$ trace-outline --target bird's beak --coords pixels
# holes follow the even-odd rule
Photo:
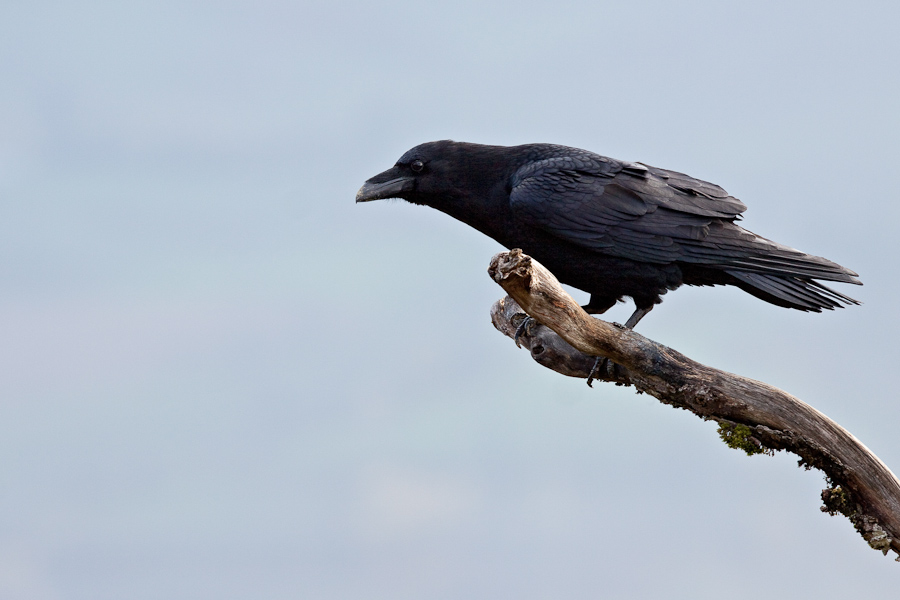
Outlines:
[[[398,198],[405,192],[413,191],[415,187],[415,179],[408,175],[403,175],[397,167],[392,168],[367,180],[356,194],[356,201],[357,203],[389,198]]]

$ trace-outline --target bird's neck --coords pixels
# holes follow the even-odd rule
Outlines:
[[[465,223],[502,244],[507,246],[513,233],[514,223],[504,182],[500,182],[491,189],[487,190],[483,189],[478,193],[457,196],[434,207],[452,217]]]

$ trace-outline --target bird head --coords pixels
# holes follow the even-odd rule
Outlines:
[[[404,153],[393,167],[367,180],[356,194],[356,203],[391,198],[400,198],[415,204],[427,205],[442,210],[447,210],[460,201],[466,201],[472,195],[483,196],[486,191],[485,186],[490,187],[498,182],[495,171],[497,163],[490,154],[500,147],[465,143],[444,140],[421,144]]]
[[[416,204],[434,205],[437,196],[453,192],[449,175],[454,171],[452,167],[453,147],[456,143],[449,141],[440,141],[421,144],[404,153],[393,167],[367,180],[356,194],[356,203],[391,198],[400,198]]]

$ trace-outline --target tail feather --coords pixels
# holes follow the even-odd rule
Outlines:
[[[764,238],[731,223],[710,223],[708,234],[703,240],[679,240],[685,250],[684,262],[705,264],[726,270],[739,279],[738,273],[753,273],[764,276],[808,281],[816,279],[861,285],[857,273],[830,260],[809,254]],[[846,297],[841,296],[842,303]]]
[[[853,284],[860,284],[856,273],[829,261],[808,255],[789,261],[779,257],[759,257],[755,256],[747,259],[733,261],[732,265],[744,270],[762,273],[770,273],[777,271],[789,276],[793,275],[802,278],[814,278]],[[820,263],[814,259],[821,259]]]
[[[749,293],[762,299],[777,305],[805,311],[820,312],[824,309],[831,310],[847,305],[858,305],[859,301],[835,291],[816,281],[806,278],[784,274],[780,275],[729,269],[726,272],[737,280],[737,285]]]

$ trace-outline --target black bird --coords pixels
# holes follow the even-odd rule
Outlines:
[[[777,306],[816,312],[859,302],[823,285],[816,280],[861,284],[856,273],[829,260],[807,254],[756,235],[735,224],[747,206],[716,185],[676,172],[604,157],[585,150],[551,144],[532,144],[508,147],[444,141],[419,144],[404,154],[393,167],[366,181],[357,194],[356,203],[395,197],[433,207],[471,226],[509,248],[521,248],[553,272],[560,281],[591,294],[586,312],[602,314],[625,296],[633,298],[636,309],[625,325],[630,329],[659,302],[666,291],[687,285],[732,285]]]

